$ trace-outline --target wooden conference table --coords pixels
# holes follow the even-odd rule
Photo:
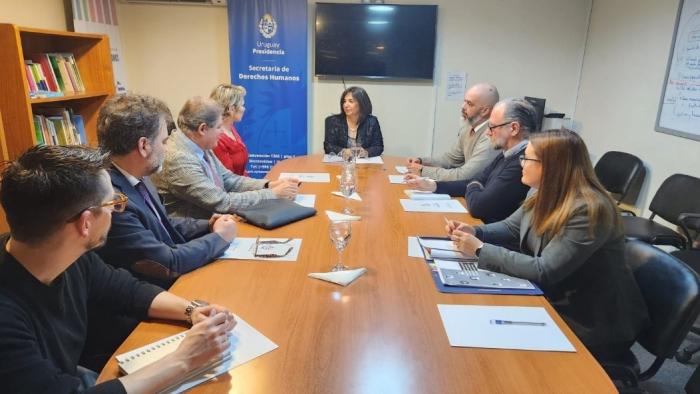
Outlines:
[[[317,216],[271,231],[265,231],[246,224],[239,225],[239,236],[303,237],[298,262],[265,262],[230,260],[217,261],[180,278],[170,291],[189,299],[202,299],[226,306],[277,344],[279,348],[193,389],[197,393],[543,393],[598,393],[617,392],[603,370],[543,297],[527,296],[442,294],[437,291],[424,260],[407,256],[407,237],[415,235],[444,235],[444,217],[478,223],[467,214],[408,213],[403,211],[398,199],[405,197],[403,185],[390,184],[387,175],[396,173],[394,166],[404,163],[405,159],[384,157],[384,165],[358,165],[359,193],[364,201],[351,203],[351,208],[363,218],[352,225],[352,237],[343,256],[345,265],[368,268],[368,272],[346,287],[306,277],[309,272],[327,272],[338,256],[329,239],[326,209],[340,211],[344,206],[344,200],[329,193],[339,187],[335,175],[340,173],[340,164],[322,164],[320,154],[280,161],[268,175],[275,180],[281,172],[329,172],[331,183],[303,183],[299,193],[316,195]],[[547,310],[577,349],[577,353],[563,353],[450,347],[436,304],[456,304],[542,306]],[[118,354],[182,331],[185,327],[161,322],[141,323],[118,350]],[[99,376],[101,381],[118,376],[118,367],[113,357]]]

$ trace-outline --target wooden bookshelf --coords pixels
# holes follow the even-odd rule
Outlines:
[[[89,34],[38,29],[17,26],[12,24],[0,24],[0,70],[0,110],[3,116],[4,135],[9,159],[15,159],[24,151],[37,143],[34,131],[33,112],[44,107],[67,107],[83,117],[88,143],[93,146],[97,146],[96,125],[99,109],[108,97],[115,93],[109,38],[105,35]],[[67,52],[74,55],[82,79],[87,91],[78,93],[68,93],[61,97],[41,98],[30,98],[28,84],[26,80],[24,61],[34,53]]]

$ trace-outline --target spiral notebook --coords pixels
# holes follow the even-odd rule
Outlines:
[[[235,316],[237,324],[230,334],[229,339],[230,343],[229,350],[223,357],[213,360],[208,364],[186,375],[162,392],[171,393],[180,393],[211,379],[255,358],[276,349],[277,345],[238,316]],[[115,356],[121,372],[125,374],[130,374],[150,364],[175,351],[187,334],[187,331],[174,335],[125,353]]]

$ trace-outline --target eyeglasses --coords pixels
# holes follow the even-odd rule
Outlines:
[[[293,246],[289,245],[285,252],[281,253],[270,253],[269,251],[275,250],[273,245],[280,245],[287,244],[292,241],[292,237],[282,241],[276,240],[265,240],[261,241],[259,235],[256,239],[254,254],[254,257],[265,258],[278,258],[285,257],[293,250]]]
[[[520,155],[519,158],[521,164],[525,164],[523,163],[527,161],[540,162],[541,164],[541,160],[539,159],[529,158],[524,155]]]
[[[491,132],[493,132],[493,130],[509,124],[515,122],[513,121],[507,121],[507,122],[497,125],[490,125],[489,123],[488,127]]]
[[[114,194],[113,199],[108,201],[101,204],[88,207],[81,210],[75,215],[71,217],[68,221],[69,222],[76,220],[85,210],[92,210],[104,207],[108,207],[111,206],[114,212],[118,212],[119,213],[123,212],[126,208],[128,200],[128,197],[122,193],[118,192]]]

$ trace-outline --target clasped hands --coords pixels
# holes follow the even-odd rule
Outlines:
[[[201,307],[195,308],[192,314],[192,319],[193,325],[179,346],[176,352],[180,359],[185,362],[189,371],[197,367],[203,365],[210,360],[223,354],[229,349],[229,334],[233,329],[237,323],[233,314],[225,307],[218,305],[208,305]]]
[[[452,220],[448,220],[445,229],[457,249],[468,255],[474,255],[477,249],[483,246],[483,242],[476,237],[474,228],[470,225],[460,222]]]

